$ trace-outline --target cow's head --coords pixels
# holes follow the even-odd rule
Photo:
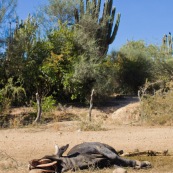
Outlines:
[[[42,172],[56,172],[57,168],[57,161],[53,161],[49,159],[44,159],[44,158],[42,159],[36,159],[29,161],[29,165],[28,168],[29,170],[38,169],[42,170]]]
[[[68,144],[65,146],[63,146],[59,148],[56,144],[55,147],[55,154],[53,155],[49,155],[42,157],[44,158],[38,159],[34,159],[30,161],[29,162],[28,169],[31,170],[42,170],[39,172],[43,173],[52,172],[52,173],[57,172],[57,170],[61,168],[61,159],[60,159],[65,151],[66,151],[69,145]]]

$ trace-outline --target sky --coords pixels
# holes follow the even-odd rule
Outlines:
[[[129,41],[134,41],[143,40],[146,44],[150,44],[161,45],[163,35],[173,31],[173,0],[114,0],[114,4],[113,4],[116,8],[116,12],[121,14],[121,19],[117,35],[114,41],[109,48],[109,52],[113,50],[118,50],[125,44]],[[30,12],[32,14],[40,4],[49,2],[47,0],[18,0],[18,5],[17,12],[20,19],[25,19]],[[104,2],[104,0],[101,1]]]

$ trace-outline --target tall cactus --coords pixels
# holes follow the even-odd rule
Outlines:
[[[102,16],[101,15],[101,0],[81,0],[80,3],[80,9],[75,9],[75,19],[76,23],[80,25],[82,22],[84,14],[85,15],[89,15],[91,16],[94,21],[95,19],[98,28],[95,34],[95,38],[100,49],[100,53],[101,55],[105,55],[107,53],[109,46],[114,40],[116,36],[118,29],[121,15],[118,12],[117,16],[115,25],[114,23],[114,20],[116,11],[116,7],[112,7],[113,3],[113,0],[105,0],[104,5]]]

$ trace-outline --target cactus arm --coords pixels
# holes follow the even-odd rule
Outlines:
[[[115,16],[116,10],[115,6],[112,10],[111,18],[109,22],[108,31],[107,39],[108,41],[111,36],[113,24]]]
[[[99,16],[101,3],[101,0],[98,0],[96,8],[96,16],[95,16],[98,21],[99,21]]]
[[[112,10],[113,0],[109,0],[108,10],[108,14],[110,17]]]
[[[90,6],[89,5],[90,1],[88,0],[86,0],[86,12],[89,13],[89,10]]]
[[[79,21],[79,13],[77,9],[75,8],[74,12],[75,22],[76,23],[80,22]]]
[[[82,0],[80,2],[80,20],[81,18],[84,14],[84,1]]]
[[[94,4],[95,9],[96,7],[96,0],[93,0]]]
[[[112,34],[109,40],[108,39],[108,44],[111,44],[114,40],[116,36],[118,29],[120,21],[121,16],[120,12],[117,16],[116,23],[114,27],[113,33]]]
[[[104,5],[102,17],[103,21],[106,19],[107,13],[108,4],[108,0],[106,0],[104,3]]]
[[[96,16],[96,0],[93,0],[92,3],[92,16],[94,20]]]

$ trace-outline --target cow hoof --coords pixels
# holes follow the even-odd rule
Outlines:
[[[127,173],[127,170],[123,169],[125,168],[118,167],[114,169],[113,173]]]
[[[150,162],[148,161],[138,161],[137,159],[135,167],[133,168],[138,169],[147,168],[151,168],[152,167]]]

